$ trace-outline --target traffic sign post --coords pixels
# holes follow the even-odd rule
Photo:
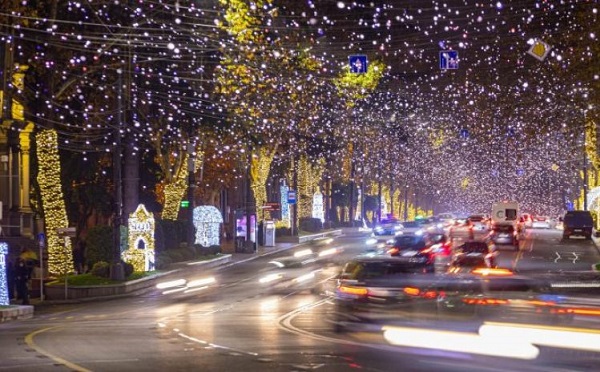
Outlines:
[[[353,73],[357,74],[362,73],[366,73],[368,68],[367,57],[364,55],[351,55],[350,57],[349,55],[349,60],[350,72]]]
[[[288,193],[288,204],[292,205],[296,204],[296,191],[294,190],[289,190]]]
[[[450,50],[444,50],[446,51],[441,51],[439,56],[440,60],[440,69],[445,70],[449,70],[458,69],[459,60],[458,57],[458,51]]]

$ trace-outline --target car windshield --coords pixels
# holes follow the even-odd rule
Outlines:
[[[482,216],[470,216],[469,219],[470,220],[474,222],[479,222],[484,220],[484,217]]]
[[[346,265],[343,271],[342,276],[343,279],[357,280],[362,280],[380,278],[401,274],[409,274],[421,272],[421,268],[416,268],[412,265],[408,265],[402,262],[395,262],[391,259],[390,261],[372,262],[351,262]]]
[[[493,231],[507,233],[513,233],[514,231],[514,227],[511,225],[497,225],[493,227]]]
[[[409,228],[420,227],[420,224],[414,221],[404,221],[406,222],[402,222],[402,224],[405,228]]]
[[[488,251],[488,247],[486,243],[484,242],[469,242],[462,244],[458,249],[464,252],[483,253],[487,253]]]
[[[395,238],[394,241],[394,247],[401,249],[421,249],[426,246],[425,242],[422,237],[409,235],[403,235]]]

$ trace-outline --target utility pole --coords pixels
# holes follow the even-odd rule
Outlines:
[[[122,68],[117,70],[118,78],[118,116],[115,130],[114,131],[114,142],[115,148],[113,154],[113,167],[114,199],[113,238],[113,246],[112,263],[110,272],[112,280],[124,280],[124,269],[121,263],[121,249],[120,244],[121,242],[120,229],[122,222],[122,177],[121,160],[122,154],[121,135],[121,131],[123,119],[123,80],[122,78],[123,72]]]

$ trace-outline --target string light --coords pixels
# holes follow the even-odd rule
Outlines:
[[[42,203],[48,250],[48,270],[51,276],[65,275],[74,271],[74,265],[70,238],[61,238],[58,234],[58,229],[69,227],[61,184],[61,165],[58,150],[58,140],[56,130],[42,130],[36,135],[37,147],[38,169],[37,179],[42,199]]]
[[[135,271],[152,271],[155,267],[155,240],[154,236],[155,228],[155,220],[152,214],[148,212],[143,204],[139,204],[135,211],[130,214],[128,221],[128,249],[122,253],[123,260],[132,264]]]
[[[204,247],[207,247],[220,245],[220,224],[224,222],[220,211],[215,206],[199,206],[194,208],[193,215],[194,227],[196,228],[195,243]]]
[[[0,306],[6,306],[10,305],[10,301],[8,291],[7,275],[6,260],[6,256],[8,253],[8,244],[4,242],[0,242]]]

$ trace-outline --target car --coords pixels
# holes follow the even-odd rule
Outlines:
[[[513,225],[509,224],[505,225],[500,224],[492,225],[492,229],[487,238],[497,245],[511,245],[517,250],[519,249],[519,245],[518,232]]]
[[[523,213],[521,217],[521,222],[523,226],[523,228],[531,228],[532,226],[532,218],[531,214],[527,213]]]
[[[268,267],[262,270],[258,283],[266,291],[270,293],[285,294],[306,291],[310,291],[314,293],[320,292],[319,282],[323,280],[323,268],[315,264],[314,255],[306,250],[307,254],[299,254],[274,259],[268,262]],[[295,253],[301,253],[304,251],[299,251]]]
[[[402,222],[401,223],[402,227],[401,228],[397,233],[398,234],[415,234],[417,235],[425,233],[426,229],[424,228],[422,224],[416,221],[404,221]]]
[[[470,221],[474,231],[480,231],[487,232],[489,229],[489,221],[487,217],[485,215],[481,214],[476,214],[478,215],[472,215],[468,217],[469,222]]]
[[[377,257],[357,257],[346,263],[338,276],[333,297],[333,302],[335,309],[329,320],[333,323],[334,331],[341,332],[358,329],[367,329],[374,324],[383,324],[388,319],[401,316],[400,312],[410,312],[420,305],[419,299],[406,292],[406,288],[424,287],[432,275],[423,272],[421,265],[391,257]]]
[[[573,236],[582,236],[587,239],[591,239],[594,222],[591,214],[589,211],[577,210],[566,212],[563,218],[563,239],[567,239]]]
[[[435,254],[432,248],[434,242],[429,234],[414,235],[410,234],[404,234],[395,237],[391,242],[388,252],[391,256],[408,263],[414,264],[416,266],[420,266],[424,272],[435,272]]]
[[[454,222],[455,217],[454,214],[450,213],[441,213],[437,215],[437,217],[443,225],[446,228],[452,225]]]
[[[376,235],[393,235],[402,229],[402,225],[400,221],[396,219],[384,219],[377,223],[373,229],[373,233]]]
[[[458,253],[453,256],[448,269],[448,273],[456,274],[457,273],[468,273],[472,272],[477,269],[482,268],[490,268],[491,263],[486,257],[486,253]]]
[[[496,250],[494,245],[488,240],[484,241],[468,241],[454,248],[454,258],[458,258],[467,256],[473,259],[465,259],[465,262],[470,261],[476,261],[478,256],[480,256],[486,261],[485,264],[486,267],[497,267],[496,258],[498,254]]]
[[[457,238],[462,239],[474,240],[474,232],[472,224],[467,218],[460,218],[455,220],[454,224],[449,228],[449,232],[448,234],[451,240],[453,240]]]
[[[555,226],[554,225],[553,221],[547,216],[534,216],[531,223],[531,228],[536,229],[551,229]]]

